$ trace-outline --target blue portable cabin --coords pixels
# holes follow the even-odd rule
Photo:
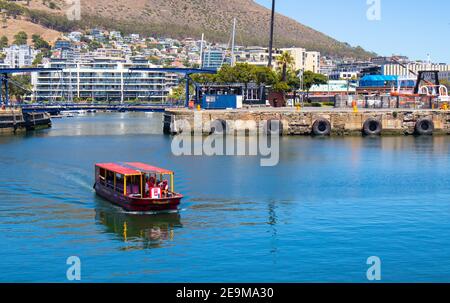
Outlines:
[[[238,109],[242,108],[243,104],[243,96],[241,95],[222,95],[216,94],[212,95],[206,94],[202,96],[202,108],[205,109]]]
[[[264,85],[259,85],[255,83],[249,83],[246,85],[242,83],[196,83],[196,97],[195,104],[205,105],[204,102],[204,96],[242,96],[242,103],[246,105],[266,105],[268,87]],[[228,97],[224,97],[224,99],[229,99]],[[219,102],[227,102],[222,100]],[[211,104],[209,104],[209,105],[211,109]]]

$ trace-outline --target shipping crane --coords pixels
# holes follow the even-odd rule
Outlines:
[[[392,57],[392,60],[404,68],[411,74],[417,77],[414,89],[411,93],[400,93],[401,85],[400,83],[397,92],[393,92],[390,94],[394,96],[417,97],[423,95],[437,97],[438,101],[445,102],[450,101],[448,94],[448,90],[446,86],[440,84],[439,77],[439,71],[435,70],[426,71],[422,71],[416,72],[412,70],[406,65],[399,61],[396,57]]]

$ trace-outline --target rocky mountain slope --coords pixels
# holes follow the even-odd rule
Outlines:
[[[159,36],[171,36],[177,38],[193,37],[199,38],[201,33],[205,33],[208,40],[218,42],[226,42],[230,40],[233,18],[237,18],[237,43],[244,45],[267,45],[269,36],[270,10],[256,3],[252,0],[107,0],[81,0],[81,8],[82,20],[74,23],[65,23],[60,26],[61,21],[57,22],[44,22],[44,25],[56,30],[61,30],[94,26],[98,26],[108,29],[117,29],[126,32],[134,32]],[[276,18],[275,39],[275,46],[282,47],[296,46],[318,51],[328,55],[361,57],[367,57],[372,55],[359,47],[355,48],[343,43],[285,16],[277,14]],[[62,19],[68,8],[65,0],[32,0],[28,1],[13,1],[31,11],[36,11],[45,16],[58,16]],[[32,21],[43,24],[39,19],[43,16],[39,16]]]

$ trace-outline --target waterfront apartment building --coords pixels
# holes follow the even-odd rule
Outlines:
[[[36,56],[40,52],[33,49],[27,45],[10,45],[12,46],[2,49],[6,56],[4,60],[5,64],[12,68],[19,68],[31,66]]]
[[[381,69],[383,75],[406,76],[411,75],[411,71],[415,73],[422,71],[433,71],[446,72],[450,72],[450,65],[442,64],[417,63],[409,63],[405,67],[398,64],[393,64],[383,65]]]
[[[122,103],[128,101],[165,102],[172,88],[178,85],[178,75],[159,71],[140,72],[128,70],[133,67],[156,67],[144,60],[133,60],[102,58],[97,58],[87,62],[76,63],[65,60],[53,60],[43,66],[49,68],[61,68],[62,72],[43,72],[32,74],[33,96],[33,100],[39,101],[64,102],[70,102],[76,100],[87,100],[105,102],[118,102]]]

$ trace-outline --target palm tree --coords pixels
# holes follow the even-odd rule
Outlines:
[[[294,66],[295,60],[291,54],[287,51],[284,51],[277,59],[277,61],[278,65],[282,67],[282,81],[285,82],[286,82],[287,78],[287,74],[288,68],[292,68]]]
[[[272,63],[273,45],[274,32],[275,14],[275,9],[276,5],[275,0],[272,0],[272,5],[271,18],[270,29],[269,48],[269,52],[268,67],[271,68],[272,68]]]

